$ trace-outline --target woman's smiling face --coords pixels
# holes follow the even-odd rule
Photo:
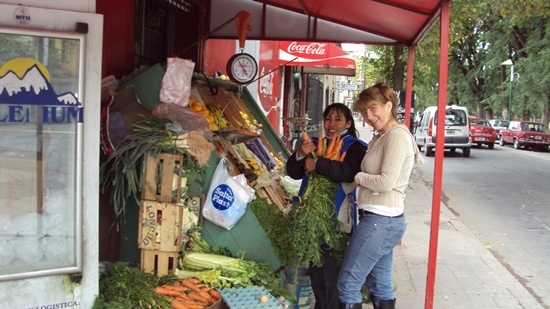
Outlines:
[[[325,133],[328,137],[332,137],[335,133],[339,134],[343,131],[349,128],[351,124],[350,121],[347,121],[344,114],[339,112],[337,109],[333,109],[324,119],[323,124]]]
[[[362,114],[365,121],[376,130],[381,131],[385,128],[392,118],[392,107],[393,103],[390,101],[388,101],[384,104],[376,100],[372,100],[367,104],[367,108]]]

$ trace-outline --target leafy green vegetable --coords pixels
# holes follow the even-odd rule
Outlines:
[[[92,309],[121,309],[148,308],[153,309],[170,308],[170,302],[163,297],[154,293],[154,288],[164,284],[172,284],[177,278],[173,276],[158,277],[152,274],[145,273],[136,267],[133,267],[123,262],[117,262],[100,276],[99,285],[99,293],[93,305]]]
[[[115,148],[112,154],[103,163],[100,168],[100,177],[105,188],[111,188],[111,195],[115,213],[117,217],[125,213],[125,208],[127,200],[132,197],[136,202],[139,205],[140,190],[142,189],[142,180],[145,157],[148,154],[155,156],[162,152],[177,153],[184,153],[187,151],[179,145],[176,132],[166,129],[166,124],[170,122],[169,120],[159,119],[149,116],[140,115],[141,119],[137,121],[133,124],[134,132],[123,139]],[[200,175],[203,172],[194,160],[184,160],[184,164],[183,168],[186,172],[186,177],[191,177],[194,181],[188,181],[188,194],[195,196],[200,196],[202,190],[200,190],[203,181]]]
[[[299,204],[294,206],[289,213],[289,233],[294,236],[289,239],[289,244],[295,251],[296,264],[291,265],[299,265],[303,262],[309,265],[321,266],[323,262],[322,250],[321,245],[325,244],[331,248],[335,252],[344,251],[344,233],[340,232],[339,223],[335,215],[335,209],[333,201],[335,193],[337,188],[337,184],[326,177],[314,174],[309,177],[308,184]]]
[[[283,264],[290,265],[295,265],[297,259],[295,255],[295,249],[290,246],[289,240],[292,236],[288,227],[289,223],[289,219],[273,205],[270,205],[267,199],[258,197],[247,204],[255,215],[270,241],[273,248],[279,259]]]
[[[249,260],[245,260],[244,257],[233,257],[228,249],[224,248],[214,248],[208,245],[201,237],[200,233],[195,232],[190,235],[190,240],[189,245],[184,252],[182,267],[177,272],[177,277],[184,278],[191,276],[197,277],[202,281],[218,288],[244,287],[253,286],[263,286],[272,294],[278,296],[283,296],[289,300],[293,300],[293,295],[281,287],[281,278],[279,272],[274,272],[269,268],[267,264]]]
[[[266,199],[257,198],[248,204],[251,208],[268,236],[276,253],[283,264],[298,267],[304,263],[308,265],[321,265],[323,262],[321,245],[325,244],[331,247],[333,256],[342,260],[349,238],[347,234],[340,232],[338,227],[339,223],[335,215],[333,200],[337,187],[336,183],[323,176],[317,175],[310,175],[309,181],[300,203],[293,206],[287,216],[268,204]]]

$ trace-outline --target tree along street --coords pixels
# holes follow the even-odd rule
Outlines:
[[[517,150],[508,146],[504,147],[496,145],[491,151],[487,147],[479,148],[472,148],[470,157],[465,159],[459,149],[455,154],[445,150],[443,166],[442,201],[478,238],[483,244],[546,308],[550,308],[550,267],[548,267],[548,257],[550,253],[550,210],[548,209],[550,201],[549,173],[550,169],[550,152],[542,152],[521,149]],[[421,169],[421,176],[428,184],[433,184],[434,156],[427,158]]]

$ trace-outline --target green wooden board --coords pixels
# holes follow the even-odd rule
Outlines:
[[[155,64],[149,68],[144,71],[133,77],[129,80],[121,83],[121,88],[122,88],[128,85],[134,85],[135,87],[136,95],[142,105],[150,111],[152,111],[155,105],[157,105],[160,101],[159,94],[160,96],[160,90],[162,86],[162,81],[165,72],[163,68],[160,64]]]
[[[202,237],[210,246],[218,246],[227,248],[235,255],[240,256],[239,254],[244,252],[244,259],[258,262],[265,263],[274,271],[280,268],[282,265],[273,248],[270,241],[255,215],[250,208],[248,208],[243,216],[231,230],[227,230],[214,224],[207,220],[204,223],[204,228],[202,232]]]

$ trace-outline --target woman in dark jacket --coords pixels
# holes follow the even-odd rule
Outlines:
[[[307,185],[308,173],[313,172],[326,177],[338,184],[338,189],[334,197],[335,213],[341,223],[341,227],[344,232],[351,234],[357,222],[357,211],[355,203],[355,187],[353,183],[355,175],[360,171],[360,165],[367,149],[367,144],[359,139],[352,113],[348,107],[341,103],[335,103],[328,106],[323,113],[324,138],[329,140],[339,134],[343,142],[340,153],[346,152],[343,162],[322,157],[314,157],[310,154],[316,150],[317,138],[313,138],[309,141],[302,141],[297,151],[290,156],[286,163],[286,172],[292,179],[302,179],[301,194]],[[315,298],[315,309],[331,309],[338,308],[338,292],[336,284],[341,263],[331,253],[331,249],[325,245],[319,244],[323,249],[323,265],[309,267],[309,274]]]

